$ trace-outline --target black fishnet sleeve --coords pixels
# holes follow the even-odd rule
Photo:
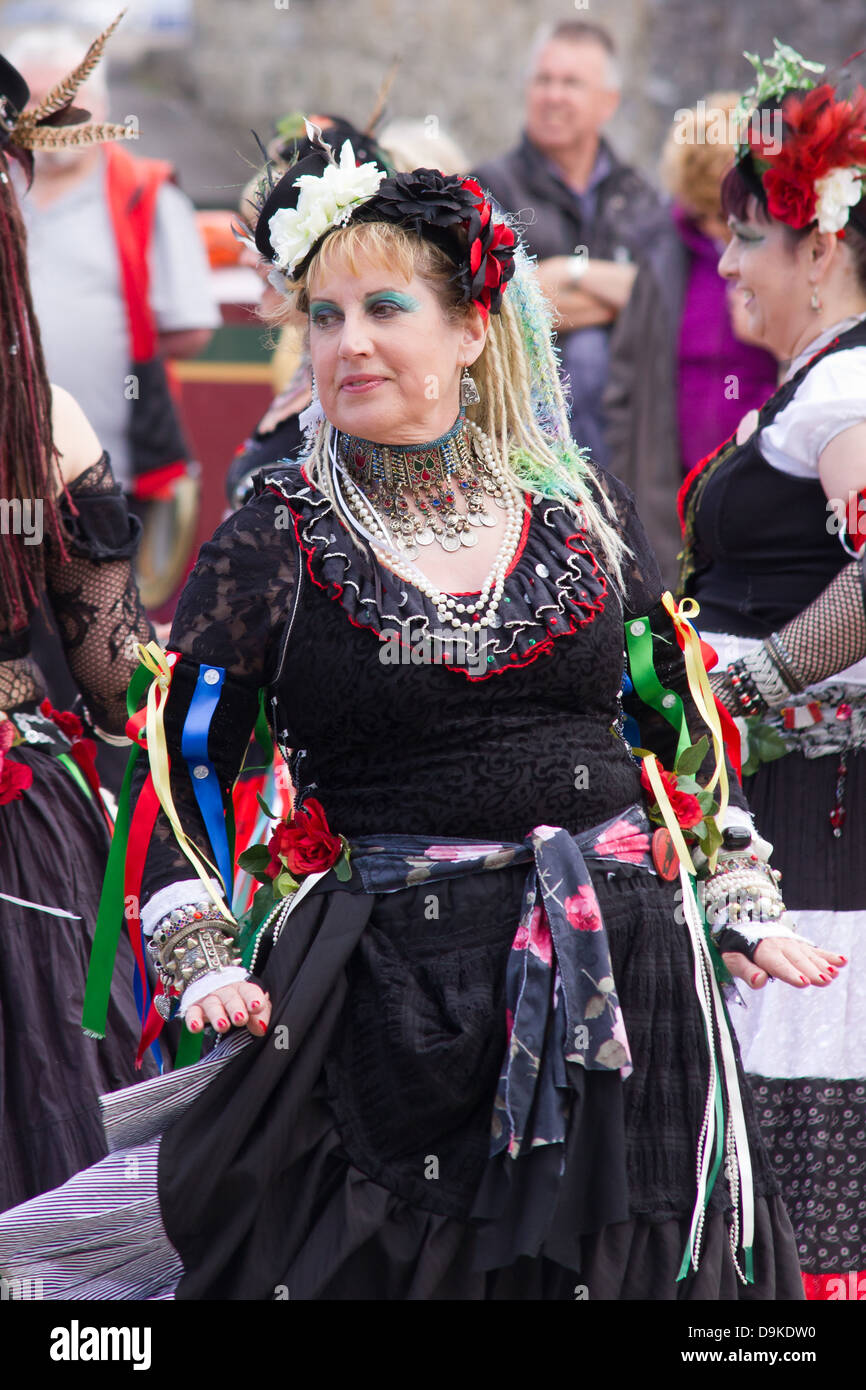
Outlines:
[[[767,657],[781,675],[784,688],[796,694],[816,682],[829,678],[866,657],[866,551],[864,557],[847,565],[809,606],[763,643]],[[710,679],[719,699],[735,714],[743,713],[727,671],[718,671]]]
[[[680,695],[691,741],[695,742],[709,732],[690,693],[683,654],[677,642],[672,620],[660,599],[664,588],[656,559],[636,510],[631,492],[611,474],[598,477],[598,486],[613,503],[616,513],[616,528],[632,552],[622,560],[624,622],[644,617],[649,623],[653,639],[653,661],[660,685]],[[622,699],[625,710],[634,717],[640,730],[642,746],[655,754],[666,770],[672,770],[676,755],[677,733],[664,717],[631,693]],[[747,811],[748,806],[735,772],[726,754],[730,804]],[[697,776],[704,785],[712,776],[715,760],[711,745]]]
[[[89,716],[97,728],[114,735],[124,735],[127,719],[126,688],[138,662],[136,642],[148,643],[155,635],[140,600],[131,562],[140,538],[140,522],[129,514],[121,489],[114,479],[107,453],[82,473],[67,487],[78,514],[74,514],[65,495],[58,505],[69,537],[65,559],[55,537],[46,537],[46,589],[72,675],[81,690]]]
[[[165,729],[171,768],[171,792],[182,827],[199,850],[216,862],[181,750],[182,730],[202,664],[224,668],[225,678],[209,730],[208,749],[226,809],[232,786],[243,763],[258,711],[259,690],[275,673],[280,638],[293,600],[297,577],[298,549],[293,532],[280,525],[280,498],[265,490],[226,520],[201,550],[179,601],[166,650],[179,653],[165,707]],[[159,812],[145,864],[142,886],[142,905],[168,884],[195,878],[195,871],[179,847],[164,812]],[[136,800],[147,773],[147,761],[140,758],[131,789]]]

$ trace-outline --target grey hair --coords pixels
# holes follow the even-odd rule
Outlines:
[[[537,30],[529,51],[525,69],[526,81],[533,75],[541,51],[551,42],[594,43],[604,51],[606,59],[604,83],[607,90],[622,91],[622,73],[613,39],[603,27],[586,21],[567,20],[550,23],[546,23]]]
[[[82,61],[93,38],[92,34],[85,37],[72,27],[56,27],[39,25],[22,30],[4,48],[4,57],[26,77],[28,70],[40,66],[58,69],[61,76],[70,71]],[[107,69],[107,57],[103,56],[102,60],[89,77],[85,86],[106,99],[108,94]]]

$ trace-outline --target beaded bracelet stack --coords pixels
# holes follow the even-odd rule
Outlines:
[[[719,855],[719,867],[714,874],[698,884],[705,916],[712,932],[739,923],[760,922],[778,922],[786,911],[778,886],[782,875],[754,853],[746,854]]]
[[[164,1018],[168,1018],[174,1005],[187,987],[212,971],[242,964],[235,948],[238,929],[224,918],[205,910],[199,904],[189,904],[173,910],[162,919],[147,945],[165,992],[156,998],[156,1008]]]
[[[743,657],[727,666],[726,672],[735,697],[741,708],[744,718],[767,713],[768,705],[761,695]]]
[[[784,706],[802,687],[790,670],[791,659],[777,634],[772,634],[757,649],[727,666],[726,674],[733,693],[745,717],[764,715],[770,710]]]

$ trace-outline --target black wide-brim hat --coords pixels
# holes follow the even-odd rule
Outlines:
[[[4,134],[7,138],[30,98],[30,88],[20,72],[4,57],[0,56],[0,145],[4,144]]]

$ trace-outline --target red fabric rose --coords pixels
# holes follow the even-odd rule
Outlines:
[[[32,769],[28,766],[5,759],[2,764],[2,772],[0,772],[0,805],[4,805],[12,800],[20,797],[24,791],[31,786],[33,779]]]
[[[284,866],[296,877],[328,869],[336,863],[343,851],[342,839],[330,832],[323,807],[316,799],[308,799],[287,825],[284,821],[278,825],[267,846],[273,859],[267,870],[269,877],[276,878]]]
[[[46,717],[52,720],[71,742],[83,734],[83,726],[79,717],[70,711],[61,711],[54,709],[50,700],[44,699],[40,706],[41,713]]]
[[[779,168],[778,164],[763,175],[763,186],[767,196],[768,210],[772,217],[797,230],[808,226],[815,218],[817,200],[811,178],[791,169]]]
[[[681,827],[687,829],[692,828],[701,822],[704,816],[697,798],[691,794],[682,792],[677,789],[675,776],[662,768],[661,764],[657,765],[660,778],[669,798],[676,820]],[[649,797],[654,801],[656,795],[650,782],[645,760],[641,768],[641,782]]]

